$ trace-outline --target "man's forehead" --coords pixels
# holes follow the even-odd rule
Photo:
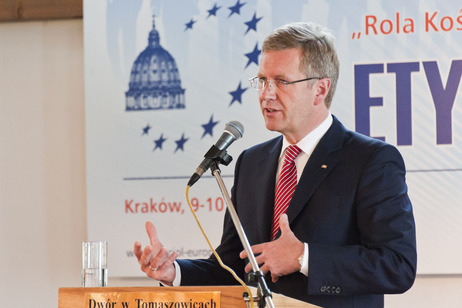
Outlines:
[[[278,77],[283,77],[289,75],[298,74],[300,71],[301,49],[286,49],[282,50],[272,50],[263,52],[262,55],[259,67],[258,74],[259,77],[263,76]]]

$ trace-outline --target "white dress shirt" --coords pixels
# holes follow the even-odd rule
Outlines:
[[[297,184],[300,179],[302,173],[307,162],[319,141],[324,135],[330,127],[333,121],[330,112],[326,119],[316,128],[303,138],[296,144],[302,151],[294,160],[296,166],[297,172]],[[307,276],[308,275],[309,248],[307,243],[304,243],[304,251],[302,259],[300,272]],[[276,182],[277,184],[282,167],[284,159],[286,148],[291,145],[284,136],[283,143],[279,159],[277,175],[276,176]]]

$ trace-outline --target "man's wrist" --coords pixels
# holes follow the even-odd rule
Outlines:
[[[174,260],[173,264],[175,271],[175,276],[173,281],[169,283],[170,282],[167,282],[159,281],[160,284],[164,286],[172,286],[177,287],[175,286],[180,286],[181,282],[181,272],[179,264],[175,261]]]

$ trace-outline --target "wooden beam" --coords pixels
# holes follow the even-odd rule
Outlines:
[[[0,22],[23,21],[42,20],[65,19],[83,18],[83,0],[0,0]]]

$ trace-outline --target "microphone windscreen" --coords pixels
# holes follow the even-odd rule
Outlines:
[[[232,135],[233,135],[236,140],[242,137],[243,137],[244,129],[243,125],[240,122],[236,121],[229,121],[225,126],[225,130],[226,130]]]

